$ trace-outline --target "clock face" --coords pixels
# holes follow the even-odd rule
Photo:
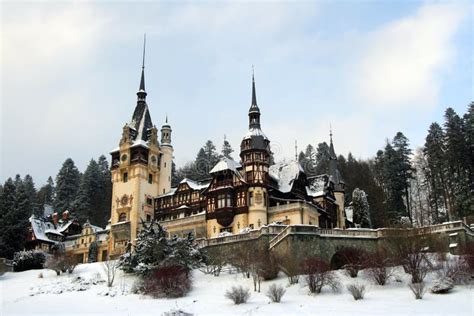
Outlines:
[[[127,154],[123,154],[121,157],[121,161],[124,162],[126,161],[128,157]]]
[[[123,195],[121,199],[121,203],[123,207],[124,206],[128,204],[128,197],[127,195]]]

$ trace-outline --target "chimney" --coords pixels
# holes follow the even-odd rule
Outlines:
[[[52,214],[53,224],[56,226],[58,223],[58,213],[56,212]]]
[[[67,210],[63,212],[62,215],[62,219],[63,221],[67,221],[69,218],[69,211]]]

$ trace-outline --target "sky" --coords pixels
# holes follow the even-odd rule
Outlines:
[[[474,5],[466,1],[347,1],[258,1],[201,1],[197,2],[171,1],[118,2],[113,1],[63,2],[57,1],[1,2],[0,163],[0,182],[19,173],[32,175],[38,187],[46,182],[48,176],[55,177],[64,160],[70,156],[83,172],[90,160],[104,154],[110,159],[109,151],[118,146],[123,125],[130,120],[135,106],[142,61],[143,33],[147,36],[145,71],[148,104],[154,124],[160,129],[167,114],[173,130],[174,159],[178,166],[194,159],[200,147],[210,138],[220,150],[225,136],[230,141],[237,159],[241,139],[248,129],[247,113],[251,100],[251,73],[254,64],[258,104],[261,111],[262,129],[271,141],[276,160],[294,159],[296,139],[299,150],[328,140],[331,125],[336,153],[346,155],[350,152],[357,158],[369,158],[400,130],[408,137],[413,148],[423,145],[428,127],[434,121],[442,122],[444,110],[449,106],[462,115],[474,97]]]

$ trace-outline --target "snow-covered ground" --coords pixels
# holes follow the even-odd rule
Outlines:
[[[334,293],[326,288],[320,295],[309,295],[306,287],[301,284],[287,286],[287,279],[283,274],[276,280],[263,282],[261,294],[252,292],[250,299],[246,304],[236,305],[224,297],[225,290],[234,285],[241,285],[253,289],[252,281],[237,273],[224,273],[218,277],[204,274],[198,271],[193,272],[193,289],[186,297],[177,299],[155,299],[130,293],[135,278],[118,272],[114,286],[110,291],[103,280],[105,275],[100,263],[79,265],[72,275],[65,274],[58,277],[52,270],[36,270],[17,273],[7,273],[0,277],[1,315],[18,315],[22,314],[47,315],[91,314],[110,315],[160,315],[173,309],[178,309],[197,315],[376,315],[474,315],[474,293],[472,285],[456,286],[451,293],[442,295],[427,292],[422,300],[415,300],[407,285],[410,277],[398,270],[399,282],[393,279],[385,287],[374,285],[362,272],[357,279],[352,279],[341,272],[337,272],[343,285],[340,293]],[[264,293],[272,283],[278,283],[288,287],[281,303],[271,303]],[[366,284],[367,288],[365,299],[361,301],[355,301],[345,288],[347,284],[355,281]],[[432,283],[434,275],[429,275],[426,280],[429,287]],[[43,278],[37,277],[42,272]]]

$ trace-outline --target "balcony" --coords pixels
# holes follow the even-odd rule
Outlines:
[[[122,222],[115,224],[114,223],[111,227],[111,231],[114,237],[114,239],[119,240],[126,240],[130,239],[130,221],[126,221],[128,222]]]

